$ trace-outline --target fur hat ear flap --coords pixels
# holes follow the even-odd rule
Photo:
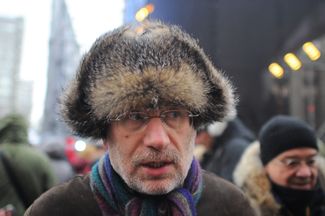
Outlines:
[[[78,136],[100,138],[109,124],[109,120],[125,112],[132,110],[154,107],[160,107],[174,105],[184,107],[195,113],[200,113],[199,117],[194,118],[194,126],[198,127],[216,121],[220,121],[235,115],[236,98],[233,92],[233,88],[226,76],[214,66],[193,38],[176,26],[168,25],[158,22],[148,21],[137,27],[131,26],[123,26],[98,38],[82,59],[75,78],[65,92],[61,101],[61,110],[63,118]]]

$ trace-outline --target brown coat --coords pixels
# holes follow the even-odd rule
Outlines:
[[[100,216],[102,215],[100,210],[90,188],[89,180],[89,176],[81,177],[80,175],[69,182],[53,188],[44,194],[37,200],[33,204],[25,213],[25,216],[69,216],[73,215],[84,216]],[[223,216],[249,216],[254,215],[248,201],[244,196],[242,192],[230,183],[210,173],[204,171],[203,175],[204,187],[202,195],[197,207],[198,215],[201,216],[216,216],[214,215]]]

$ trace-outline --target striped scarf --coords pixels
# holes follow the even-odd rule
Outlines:
[[[184,183],[183,188],[179,188],[165,195],[143,195],[131,190],[114,170],[111,165],[108,153],[92,168],[91,177],[91,188],[100,207],[104,216],[120,216],[124,215],[129,216],[154,216],[159,215],[188,216],[196,216],[196,204],[198,203],[202,190],[202,180],[201,169],[198,162],[194,158],[189,171]]]

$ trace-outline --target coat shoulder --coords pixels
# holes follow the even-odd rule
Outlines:
[[[251,207],[247,198],[240,189],[231,183],[219,177],[212,173],[203,170],[203,190],[201,198],[198,204],[198,215],[203,215],[207,216],[216,214],[221,216],[226,215],[239,216],[249,216],[254,215],[254,211]]]
[[[85,176],[76,176],[71,180],[63,184],[61,184],[52,188],[40,196],[27,210],[24,215],[27,216],[54,216],[61,215],[59,216],[74,215],[85,216],[87,215],[100,216],[101,212],[91,191],[89,181],[89,175]]]

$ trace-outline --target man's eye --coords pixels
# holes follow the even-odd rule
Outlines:
[[[145,113],[142,113],[138,112],[140,113],[134,112],[136,113],[129,113],[128,117],[130,120],[137,121],[142,121],[147,119],[148,118]]]
[[[287,164],[290,166],[296,166],[300,164],[298,161],[292,161]]]
[[[174,110],[176,111],[172,111],[164,112],[162,115],[163,118],[173,119],[183,117],[183,115],[181,111],[180,111]]]
[[[306,161],[307,165],[311,166],[315,165],[316,161],[316,159],[310,159]]]
[[[301,163],[297,160],[287,159],[289,160],[286,160],[284,161],[287,166],[294,167],[299,165]]]

